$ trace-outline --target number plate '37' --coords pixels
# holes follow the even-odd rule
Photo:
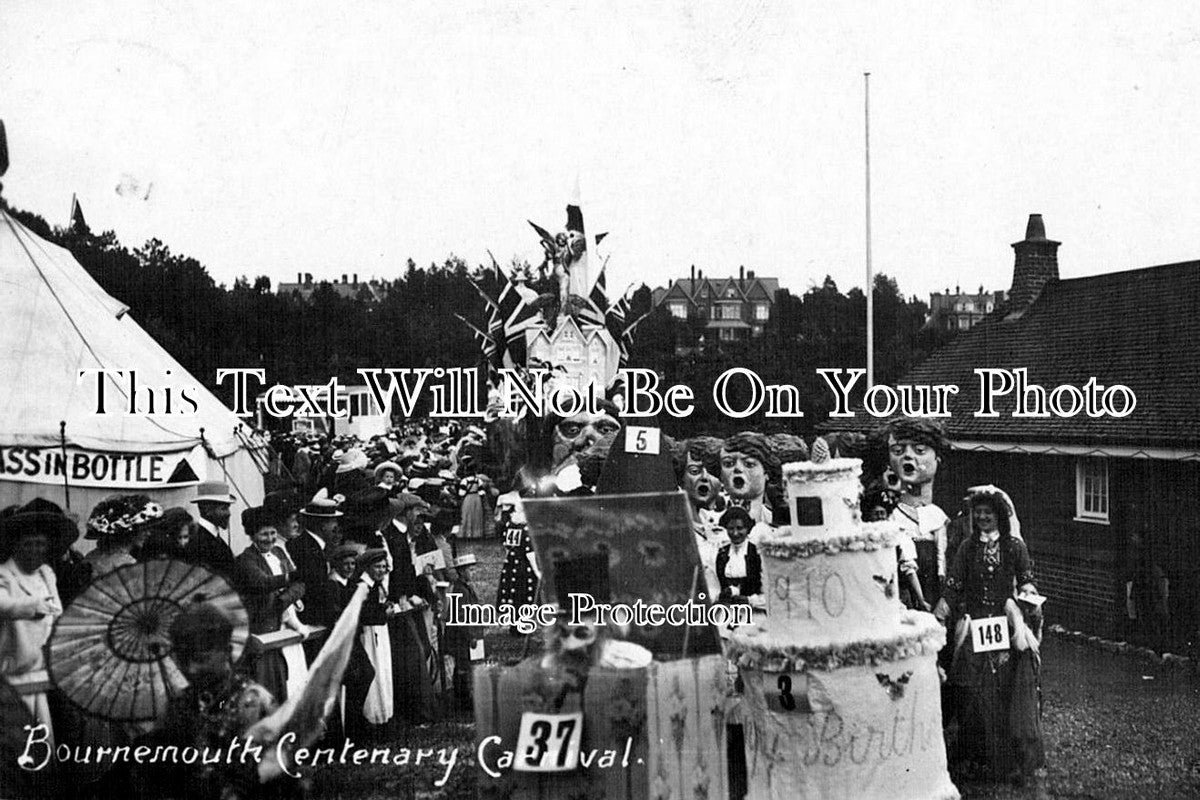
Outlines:
[[[525,711],[522,715],[513,770],[528,772],[563,772],[575,769],[579,762],[583,721],[583,712],[563,714],[543,714]]]

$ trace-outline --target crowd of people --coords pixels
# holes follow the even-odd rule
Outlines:
[[[327,738],[369,743],[393,739],[400,728],[436,722],[449,699],[469,706],[471,658],[478,653],[483,631],[444,626],[438,613],[448,592],[479,600],[470,572],[477,559],[463,543],[498,536],[506,551],[495,603],[519,605],[536,600],[541,572],[521,511],[522,497],[594,493],[622,423],[614,407],[569,418],[502,420],[483,428],[456,423],[415,423],[367,441],[305,433],[276,436],[277,484],[260,506],[243,510],[240,521],[251,545],[235,555],[227,541],[234,496],[223,482],[201,483],[187,507],[162,508],[146,495],[114,496],[91,509],[84,528],[96,547],[80,556],[77,523],[45,499],[3,511],[0,538],[0,674],[11,675],[45,668],[43,648],[54,620],[92,579],[123,565],[164,558],[188,561],[226,578],[244,600],[251,634],[275,645],[251,648],[235,667],[221,613],[200,603],[178,618],[171,631],[175,659],[191,685],[147,736],[192,739],[242,729],[297,693],[324,640],[361,583],[369,587]],[[945,677],[943,706],[951,763],[998,778],[1034,776],[1044,765],[1040,732],[1040,606],[1033,569],[1010,498],[995,487],[974,488],[953,520],[932,503],[932,482],[946,445],[936,425],[908,420],[875,437],[828,435],[821,446],[864,460],[863,518],[894,520],[902,532],[897,558],[904,604],[933,613],[948,626],[948,645],[940,660]],[[754,543],[763,530],[789,521],[780,464],[808,458],[808,444],[795,435],[745,432],[722,439],[706,436],[663,443],[670,450],[678,485],[686,495],[709,597],[764,609],[762,563]],[[965,632],[971,619],[1006,617],[1013,643],[1008,650],[974,653]],[[24,698],[38,719],[52,728],[54,715],[45,695]],[[253,775],[227,778],[229,785],[255,786]],[[201,781],[194,796],[222,796]],[[155,775],[134,784],[153,794]]]

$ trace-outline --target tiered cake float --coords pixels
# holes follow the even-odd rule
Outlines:
[[[896,527],[889,523],[861,523],[859,508],[861,462],[854,458],[788,464],[783,467],[793,525],[762,537],[757,544],[763,561],[769,615],[761,624],[738,630],[729,643],[729,655],[738,664],[745,683],[745,737],[750,799],[783,798],[878,798],[882,800],[940,800],[960,797],[948,775],[940,712],[940,687],[935,656],[946,640],[944,630],[931,614],[904,610],[897,595]]]

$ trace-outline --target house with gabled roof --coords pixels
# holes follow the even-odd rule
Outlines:
[[[1200,260],[1069,279],[1059,278],[1056,241],[1048,240],[1041,215],[1030,216],[1024,241],[1016,242],[1013,284],[1003,305],[903,376],[899,384],[958,385],[945,424],[953,449],[939,470],[934,499],[953,517],[968,486],[993,483],[1010,493],[1036,566],[1039,589],[1048,597],[1047,620],[1097,635],[1138,639],[1150,633],[1148,621],[1132,622],[1127,613],[1127,583],[1144,586],[1147,570],[1168,579],[1169,621],[1153,643],[1177,651],[1194,641],[1200,616],[1200,520],[1194,505],[1200,492]],[[1059,386],[1085,387],[1092,378],[1102,387],[1125,386],[1137,400],[1129,414],[1113,393],[1113,413],[1090,417],[1084,409],[1072,415],[1021,416],[1015,389],[997,398],[994,417],[977,416],[985,387],[977,369],[1027,370],[1028,382],[1052,393]],[[1027,411],[1036,411],[1037,390],[1027,389]],[[1058,411],[1069,411],[1072,404],[1061,401]]]
[[[738,278],[707,278],[693,266],[690,278],[671,280],[667,287],[655,288],[652,297],[655,306],[664,305],[673,318],[684,320],[702,320],[712,342],[728,342],[743,341],[761,334],[771,316],[779,286],[779,279],[758,277],[754,271],[740,267]]]

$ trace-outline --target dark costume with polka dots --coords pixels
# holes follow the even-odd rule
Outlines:
[[[503,532],[503,542],[507,552],[502,569],[498,589],[496,604],[498,608],[507,605],[520,606],[524,604],[531,604],[535,601],[538,579],[531,565],[527,554],[534,551],[525,523],[509,522]]]

